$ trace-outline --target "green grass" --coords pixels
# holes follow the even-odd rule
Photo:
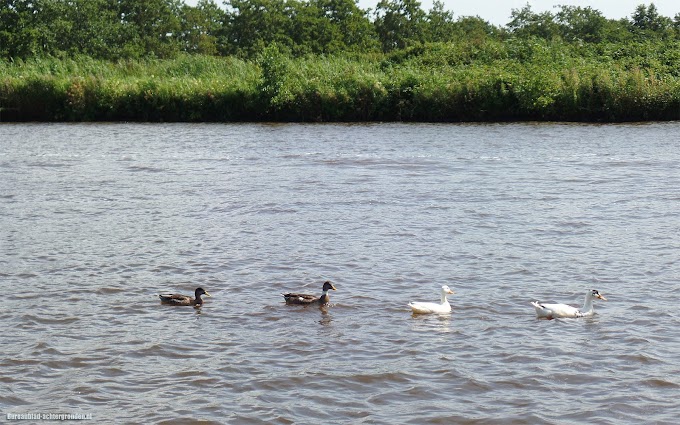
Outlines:
[[[419,46],[386,55],[289,58],[272,49],[265,49],[257,60],[247,61],[234,58],[182,55],[175,59],[109,62],[83,57],[68,59],[45,58],[14,62],[0,62],[0,119],[52,121],[369,121],[431,121],[435,122],[543,120],[607,122],[680,119],[680,58],[677,45],[629,46],[582,46],[531,39]]]
[[[3,103],[18,109],[17,118],[22,120],[65,121],[115,120],[134,121],[221,121],[244,120],[254,107],[249,102],[259,97],[254,91],[260,77],[257,67],[239,60],[197,56],[185,56],[171,61],[118,62],[112,63],[85,58],[62,60],[50,59],[0,65],[0,97]]]

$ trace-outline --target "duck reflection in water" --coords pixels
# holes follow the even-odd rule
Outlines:
[[[453,318],[449,315],[428,315],[412,314],[411,318],[413,321],[411,325],[412,330],[416,330],[430,332],[448,333],[452,332],[451,323]]]
[[[332,315],[329,313],[328,308],[325,304],[319,308],[319,309],[321,313],[321,319],[319,320],[319,324],[326,326],[331,325],[332,319]]]

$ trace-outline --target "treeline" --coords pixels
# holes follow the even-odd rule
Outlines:
[[[308,54],[333,55],[348,52],[389,52],[427,43],[440,43],[538,38],[572,43],[619,44],[654,41],[665,42],[680,40],[680,13],[672,19],[659,14],[654,4],[637,6],[628,19],[614,20],[605,18],[600,12],[590,7],[560,6],[553,12],[534,12],[529,5],[512,11],[507,26],[497,27],[478,17],[457,17],[436,0],[430,10],[425,11],[418,0],[381,0],[374,10],[361,9],[354,0],[228,0],[221,6],[212,0],[200,0],[195,7],[178,0],[4,0],[0,5],[0,58],[23,59],[35,57],[72,57],[80,55],[109,60],[149,58],[172,58],[183,52],[219,56],[237,56],[241,58],[252,58],[272,43],[286,53],[298,57]]]

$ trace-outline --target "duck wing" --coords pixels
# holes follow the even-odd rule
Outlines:
[[[192,305],[194,301],[192,297],[184,295],[178,294],[159,294],[159,297],[162,303],[172,305],[182,305],[180,306],[188,305]]]
[[[450,312],[451,308],[448,303],[442,304],[433,303],[427,302],[411,302],[407,305],[412,309],[413,313],[421,314],[438,313],[443,313]]]
[[[319,297],[317,296],[306,294],[289,293],[285,294],[282,294],[287,304],[311,304],[319,301]]]
[[[540,317],[563,318],[572,318],[584,316],[578,308],[565,304],[556,304],[544,303],[532,302],[532,304],[535,308],[538,316]]]

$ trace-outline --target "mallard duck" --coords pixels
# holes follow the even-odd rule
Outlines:
[[[202,288],[200,287],[195,290],[195,298],[186,295],[176,294],[159,294],[159,296],[161,303],[170,305],[181,306],[200,306],[203,304],[203,300],[200,296],[205,295],[207,298],[212,296]]]
[[[565,304],[551,304],[535,302],[530,303],[534,306],[538,318],[545,318],[549,319],[558,318],[575,318],[591,316],[594,314],[593,300],[597,299],[606,300],[597,290],[593,289],[586,293],[584,305],[581,309]]]
[[[414,314],[442,313],[447,313],[451,311],[451,307],[447,299],[447,295],[455,293],[447,286],[445,285],[441,287],[441,303],[423,302],[410,302],[408,305],[412,310]]]
[[[320,297],[312,295],[304,294],[290,293],[282,294],[287,304],[301,304],[305,305],[314,304],[319,304],[321,305],[329,303],[330,299],[328,292],[330,290],[336,290],[333,284],[329,281],[325,281],[322,288],[322,294]]]

